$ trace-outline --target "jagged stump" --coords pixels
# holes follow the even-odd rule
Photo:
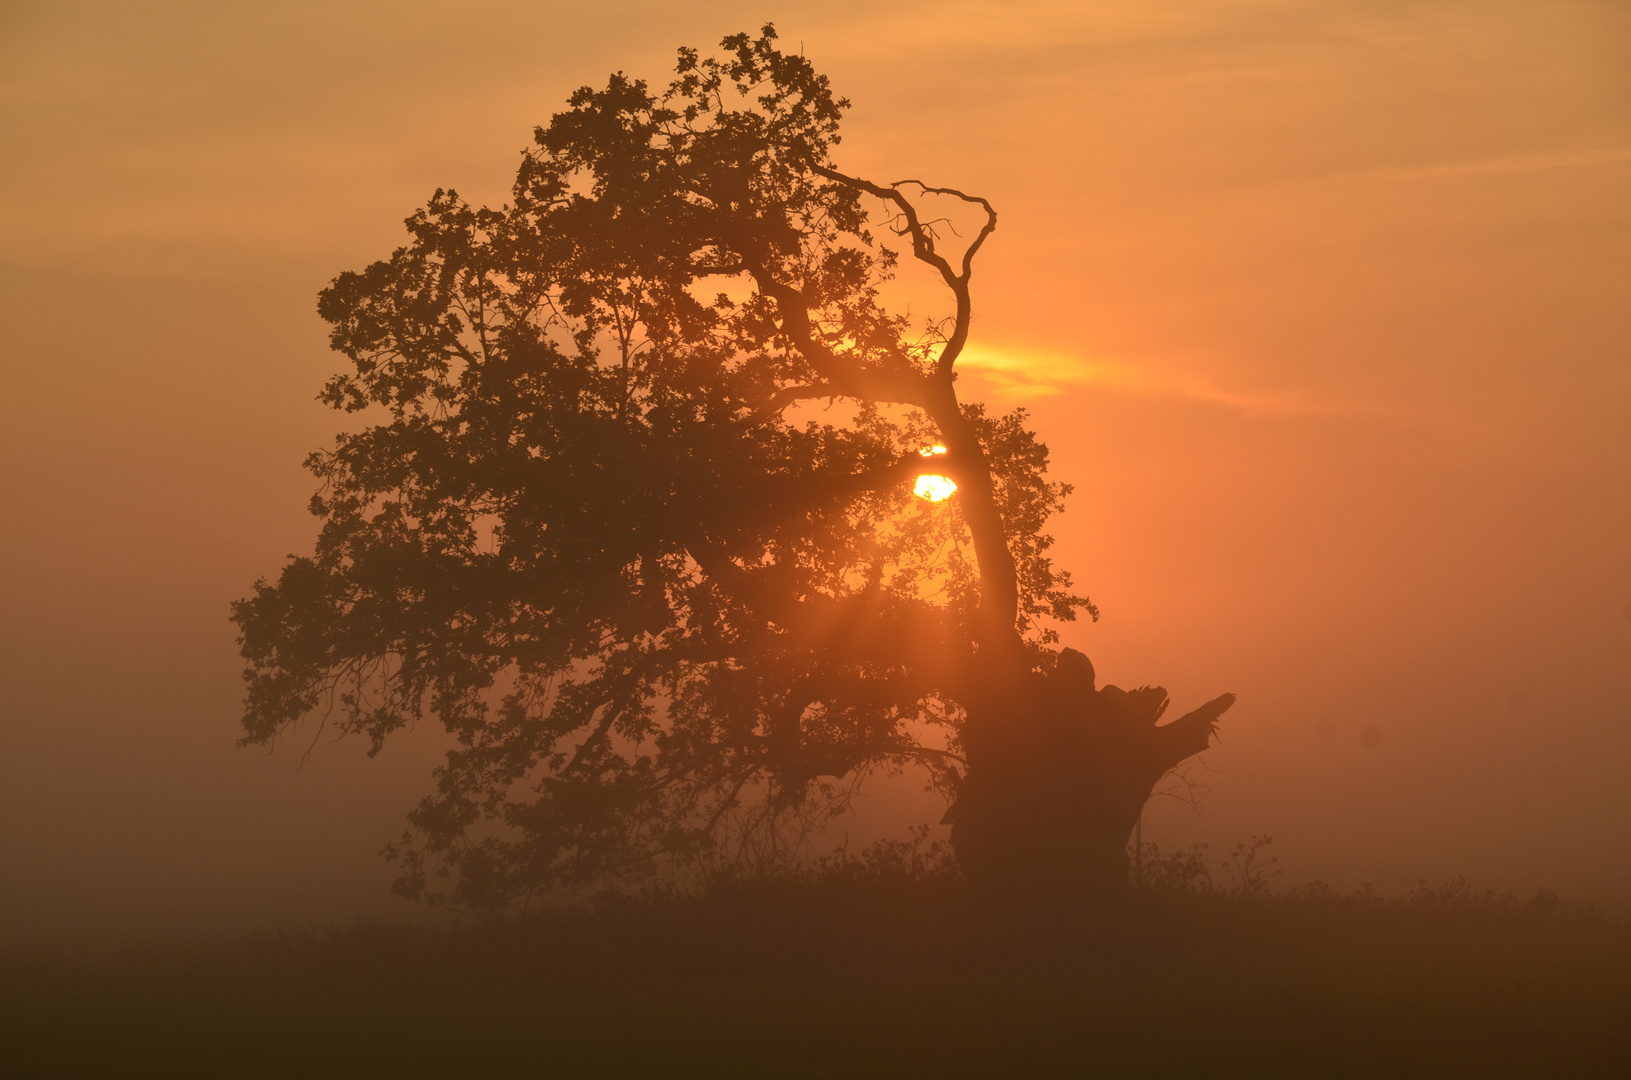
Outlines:
[[[1104,895],[1127,885],[1127,842],[1145,802],[1161,778],[1187,758],[1206,750],[1221,715],[1235,702],[1234,694],[1224,694],[1170,723],[1157,724],[1170,702],[1163,687],[1143,687],[1129,691],[1110,685],[1098,688],[1090,659],[1075,649],[1064,649],[1052,674],[1010,677],[971,705],[967,735],[969,770],[950,817],[954,849],[967,879],[981,891],[1063,897]]]

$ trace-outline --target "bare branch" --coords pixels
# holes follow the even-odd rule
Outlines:
[[[917,186],[926,193],[933,194],[949,195],[971,204],[977,204],[983,208],[987,216],[986,222],[964,253],[960,278],[966,284],[971,275],[973,258],[988,236],[995,230],[997,219],[996,211],[989,201],[982,197],[969,195],[957,189],[946,187],[933,187],[914,179],[896,181],[894,188],[909,184]]]
[[[989,201],[953,188],[929,186],[918,180],[903,180],[886,187],[818,165],[811,165],[812,171],[831,180],[861,190],[893,204],[906,222],[904,233],[912,238],[914,257],[938,269],[957,300],[957,313],[953,332],[948,339],[937,362],[937,375],[949,377],[967,339],[971,314],[969,284],[974,256],[996,227],[997,215]],[[936,249],[932,227],[920,220],[912,203],[899,189],[905,185],[914,185],[927,194],[948,195],[984,208],[987,220],[963,254],[960,273]]]

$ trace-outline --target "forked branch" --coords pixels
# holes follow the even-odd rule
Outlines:
[[[953,333],[949,337],[937,361],[937,375],[948,377],[967,340],[971,313],[969,286],[974,256],[997,225],[997,213],[988,200],[953,188],[931,186],[917,180],[903,180],[886,187],[818,165],[812,165],[812,170],[825,178],[860,190],[891,203],[896,207],[906,225],[897,233],[911,237],[914,257],[936,268],[956,298],[957,310]],[[948,195],[985,210],[986,219],[979,232],[964,252],[959,271],[936,249],[934,233],[920,218],[915,207],[900,189],[906,185],[916,186],[925,194]]]

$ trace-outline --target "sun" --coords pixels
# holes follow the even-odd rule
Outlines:
[[[947,476],[936,474],[925,474],[917,477],[914,489],[914,495],[932,502],[938,502],[950,497],[957,489],[957,485]],[[947,447],[938,444],[919,450],[919,454],[927,459],[947,454]]]

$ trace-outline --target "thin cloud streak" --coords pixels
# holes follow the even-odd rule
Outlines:
[[[1056,396],[1084,387],[1146,397],[1187,399],[1224,405],[1246,412],[1291,416],[1376,411],[1356,408],[1352,403],[1320,402],[1297,393],[1248,393],[1221,388],[1191,373],[1182,374],[1146,364],[1100,358],[1087,358],[1024,349],[969,345],[957,361],[961,370],[981,381],[996,397],[1013,401]]]

